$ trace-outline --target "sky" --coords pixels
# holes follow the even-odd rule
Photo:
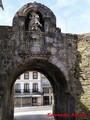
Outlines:
[[[81,33],[90,33],[90,0],[2,0],[4,8],[4,9],[3,11],[0,7],[0,25],[11,26],[12,26],[12,21],[15,14],[22,6],[30,2],[34,2],[35,1],[39,3],[43,4],[52,10],[55,15],[57,20],[56,23],[57,27],[61,28],[61,32],[64,33],[83,34]]]

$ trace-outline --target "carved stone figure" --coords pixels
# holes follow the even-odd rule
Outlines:
[[[41,23],[38,21],[40,20],[39,15],[34,12],[32,12],[30,18],[29,16],[30,21],[29,26],[29,30],[40,30],[39,27],[39,26],[42,27]]]
[[[2,0],[0,0],[0,7],[4,10],[2,2]]]

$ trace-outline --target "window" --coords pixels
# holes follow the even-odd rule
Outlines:
[[[33,79],[38,79],[38,72],[33,72]]]
[[[24,79],[29,79],[29,72],[25,72],[24,75]]]
[[[38,90],[38,84],[37,83],[33,83],[33,92],[37,92]]]
[[[24,92],[29,92],[29,83],[25,83],[24,86]]]
[[[15,84],[15,92],[21,92],[20,85],[21,84]]]

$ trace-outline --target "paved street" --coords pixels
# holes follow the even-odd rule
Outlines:
[[[36,106],[34,107],[29,107],[19,108],[15,108],[14,119],[15,120],[54,120],[54,118],[52,117],[48,117],[47,115],[48,113],[52,113],[52,107],[50,106]]]

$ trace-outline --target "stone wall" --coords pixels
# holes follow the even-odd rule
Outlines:
[[[74,74],[75,79],[72,80],[73,84],[76,84],[76,94],[74,94],[74,96],[76,100],[76,113],[87,113],[88,116],[85,118],[89,120],[90,119],[89,114],[90,116],[90,34],[83,34],[79,35],[73,34],[64,34],[64,38],[68,40],[65,41],[67,41],[67,45],[69,45],[69,48],[67,49],[68,55],[68,60],[69,60],[68,64],[69,68],[72,68],[71,75],[72,76]],[[75,46],[77,48],[77,52],[74,51]],[[82,120],[82,118],[77,118],[80,120]],[[73,67],[69,67],[72,65],[73,65]],[[74,61],[75,59],[76,56],[76,61]],[[73,87],[72,84],[71,87]],[[77,37],[77,41],[76,39]],[[73,45],[73,49],[72,47]]]
[[[51,58],[53,62],[57,61],[57,58],[63,59],[64,55],[64,52],[67,52],[68,59],[67,64],[70,72],[71,70],[70,77],[71,78],[73,79],[73,75],[75,76],[75,80],[69,82],[70,90],[72,90],[73,86],[76,84],[75,88],[73,89],[77,91],[73,91],[72,94],[75,96],[77,105],[76,110],[77,113],[84,112],[84,111],[88,113],[89,115],[90,107],[90,74],[90,37],[86,35],[80,35],[66,34],[62,34],[62,36],[64,39],[64,47],[68,48],[66,50],[61,48],[58,52],[57,49],[58,48],[57,44],[56,44],[52,42],[48,39],[48,45],[47,49],[50,50],[50,44],[53,44],[55,47],[53,51],[55,52],[55,54],[60,51],[63,55],[63,56],[60,57],[60,55],[56,57],[52,58],[54,57]],[[11,42],[12,32],[12,27],[8,27],[2,26],[0,28],[0,41],[1,45],[0,49],[1,53],[0,52],[1,56],[0,57],[2,57],[3,64],[2,66],[1,64],[1,69],[6,67],[5,65],[4,67],[4,63],[8,62],[7,59],[5,60],[7,54],[7,58],[9,54],[9,53],[13,51],[11,49],[12,45],[11,47],[12,40]],[[1,89],[4,84],[4,81],[0,81],[1,87]],[[0,92],[0,93],[2,97],[2,89]],[[1,74],[3,72],[0,72],[0,76]],[[58,63],[57,63],[58,65],[60,64]],[[77,47],[77,52],[76,50]],[[78,93],[76,94],[73,93]],[[62,48],[62,46],[60,47]],[[76,70],[76,74],[75,72]],[[79,79],[79,83],[78,81]]]
[[[86,108],[86,110],[88,113],[89,114],[88,119],[90,119],[89,117],[90,115],[90,35],[88,34],[81,34],[83,35],[78,35],[78,51],[80,52],[81,58],[80,65],[79,63],[80,68],[80,72],[79,79],[81,83],[83,89],[83,93],[81,95],[80,100],[82,104],[79,106],[83,109]]]

